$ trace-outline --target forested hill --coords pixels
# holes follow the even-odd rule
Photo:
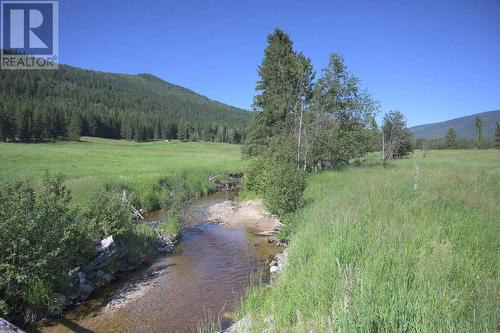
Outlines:
[[[487,137],[489,138],[494,136],[496,121],[500,122],[500,110],[496,110],[494,111],[484,112],[449,120],[447,121],[421,125],[410,128],[416,138],[441,138],[445,136],[448,129],[454,128],[457,134],[457,137],[462,138],[471,139],[475,137],[475,121],[476,117],[480,118],[482,122],[483,137]]]
[[[150,74],[131,75],[107,73],[81,69],[61,64],[58,70],[40,70],[36,71],[4,70],[0,71],[0,140],[33,140],[59,138],[75,139],[81,135],[113,138],[134,139],[140,141],[151,139],[166,139],[201,140],[225,142],[241,142],[245,136],[245,129],[253,113],[215,101],[184,88],[164,81]]]

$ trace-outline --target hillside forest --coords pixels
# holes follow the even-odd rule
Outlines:
[[[246,135],[245,127],[253,116],[253,113],[214,101],[181,87],[166,82],[150,74],[129,75],[98,72],[61,65],[57,71],[0,71],[0,141],[35,141],[60,139],[79,140],[80,136],[92,136],[106,138],[145,141],[155,139],[176,139],[188,141],[206,141],[236,143],[242,142]]]

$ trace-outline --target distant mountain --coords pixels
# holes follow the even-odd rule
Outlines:
[[[177,85],[172,84],[150,74],[140,74],[134,75],[110,73],[87,70],[60,64],[58,70],[35,70],[31,71],[15,70],[0,70],[0,139],[10,139],[27,140],[62,137],[71,137],[70,133],[83,135],[116,138],[135,139],[141,141],[151,139],[165,139],[202,140],[230,142],[239,142],[244,139],[246,126],[253,117],[254,113],[221,103]]]
[[[440,138],[445,136],[446,132],[449,128],[455,128],[458,138],[474,138],[475,134],[475,118],[480,117],[482,121],[483,138],[493,137],[496,125],[496,121],[500,122],[500,110],[495,110],[462,117],[441,122],[421,125],[410,128],[416,138]]]

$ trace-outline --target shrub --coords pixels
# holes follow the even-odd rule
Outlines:
[[[160,194],[153,189],[153,190],[149,191],[145,194],[141,204],[141,208],[142,207],[148,211],[152,211],[157,210],[161,208],[160,198]]]
[[[112,193],[104,192],[95,197],[88,206],[83,207],[79,220],[85,225],[89,238],[96,242],[111,235],[121,237],[133,229],[133,224],[127,202],[122,201],[119,195]]]
[[[263,196],[266,204],[271,213],[284,217],[289,213],[296,211],[303,203],[303,195],[306,185],[306,173],[297,169],[294,163],[278,157],[274,155],[270,155],[254,161],[248,171],[245,185],[249,191],[254,191]]]
[[[165,219],[165,221],[158,226],[158,230],[161,235],[167,237],[171,235],[176,235],[180,233],[182,226],[182,219],[179,214],[174,213],[169,216],[169,217]]]
[[[289,213],[293,212],[303,204],[303,194],[306,184],[306,178],[304,172],[296,170],[294,166],[283,164],[276,164],[273,168],[267,175],[265,182],[266,189],[264,193],[264,198],[271,212],[272,213],[282,217]]]
[[[27,182],[19,182],[9,185],[0,191],[0,300],[0,316],[5,316],[21,314],[31,314],[24,318],[29,321],[35,319],[37,315],[49,310],[57,310],[59,306],[54,294],[65,278],[77,255],[79,249],[74,246],[77,227],[75,223],[75,212],[69,208],[70,193],[63,185],[62,177],[52,177],[46,176],[43,181],[43,188],[37,194]]]

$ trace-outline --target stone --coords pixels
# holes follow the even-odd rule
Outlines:
[[[110,274],[105,273],[101,278],[102,281],[106,284],[108,284],[112,282],[113,278],[114,277]]]
[[[102,252],[108,249],[114,245],[115,241],[114,236],[112,235],[102,240],[101,241],[100,245],[98,248],[98,252]]]
[[[80,294],[87,296],[91,294],[94,290],[95,289],[92,285],[88,284],[82,284],[79,286],[79,290]]]
[[[71,301],[74,302],[78,297],[78,295],[76,293],[72,292],[66,297]]]
[[[24,331],[12,324],[6,320],[0,317],[0,332],[3,333],[23,333],[26,331]]]
[[[279,271],[279,270],[278,266],[271,266],[270,269],[270,273],[275,273]]]
[[[88,266],[88,270],[98,270],[116,261],[123,256],[126,251],[125,244],[120,240],[112,236],[109,236],[101,241],[101,244],[98,249],[99,254]]]

